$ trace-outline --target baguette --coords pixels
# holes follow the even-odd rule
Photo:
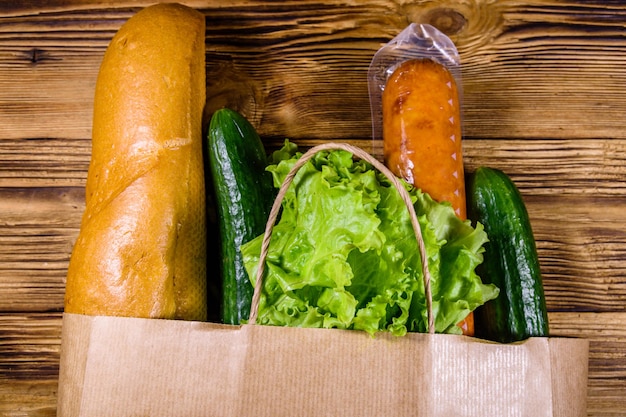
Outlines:
[[[202,117],[206,99],[205,60],[205,20],[202,13],[178,4],[158,4],[141,10],[127,21],[116,34],[105,52],[96,83],[93,120],[92,151],[86,186],[86,206],[71,257],[66,281],[65,312],[78,314],[197,320],[206,320],[206,234],[205,191],[202,149]]]

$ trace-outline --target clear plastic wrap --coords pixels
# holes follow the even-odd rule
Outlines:
[[[371,62],[368,72],[368,82],[372,121],[372,135],[374,142],[373,148],[376,154],[382,153],[381,143],[382,139],[382,93],[388,79],[400,63],[415,58],[427,58],[437,61],[448,69],[455,79],[459,95],[459,102],[462,103],[461,90],[460,56],[455,45],[447,36],[431,25],[412,23],[393,39],[378,50]]]

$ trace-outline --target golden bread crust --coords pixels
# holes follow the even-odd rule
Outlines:
[[[205,103],[205,20],[202,14],[188,7],[176,4],[159,4],[145,8],[129,19],[113,38],[104,56],[96,84],[92,141],[92,155],[86,184],[86,208],[69,265],[66,287],[65,311],[82,314],[201,320],[206,320],[206,243],[204,179],[202,152],[202,114]]]

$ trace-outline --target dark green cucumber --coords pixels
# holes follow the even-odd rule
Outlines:
[[[532,337],[547,337],[549,332],[546,304],[536,245],[527,210],[519,190],[510,178],[502,171],[486,167],[481,167],[468,176],[468,182],[466,186],[468,218],[483,225],[489,239],[485,246],[484,261],[476,270],[484,283],[492,283],[500,288],[500,295],[475,311],[475,335],[485,339],[506,343],[523,340]]]
[[[226,107],[215,112],[211,119],[208,132],[207,148],[208,162],[214,187],[214,195],[217,211],[220,240],[221,263],[220,267],[222,295],[221,320],[226,324],[238,324],[249,318],[253,289],[244,266],[240,249],[241,245],[263,233],[275,195],[271,174],[265,171],[267,164],[267,155],[259,135],[251,124],[240,114]]]

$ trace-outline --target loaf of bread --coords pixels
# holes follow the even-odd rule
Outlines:
[[[205,20],[202,13],[178,4],[159,4],[142,9],[122,26],[106,50],[97,79],[94,101],[92,153],[86,184],[86,206],[78,237],[72,252],[66,283],[65,312],[79,314],[198,320],[206,320],[206,240],[205,193],[202,148],[202,116],[205,103]]]

